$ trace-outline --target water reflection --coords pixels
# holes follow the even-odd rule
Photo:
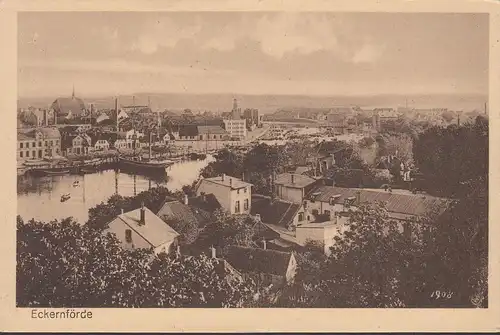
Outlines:
[[[30,176],[18,178],[17,193],[18,214],[26,220],[33,218],[45,221],[64,218],[70,216],[83,223],[88,219],[88,209],[106,200],[115,193],[125,196],[132,196],[153,187],[161,185],[167,187],[173,191],[181,189],[183,185],[192,184],[197,178],[201,170],[210,162],[214,160],[213,156],[207,156],[206,160],[177,162],[167,169],[167,173],[163,176],[151,176],[135,175],[121,169],[119,173],[113,169],[85,175],[72,175],[41,177],[34,177]],[[60,202],[61,195],[69,193],[72,197],[65,202]]]

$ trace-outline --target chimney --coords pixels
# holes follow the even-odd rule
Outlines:
[[[229,181],[231,187],[232,185],[232,178],[229,178]]]
[[[124,210],[125,209],[121,208],[121,214],[124,214]]]
[[[267,243],[265,239],[263,239],[263,249],[266,250],[267,248]]]
[[[260,214],[255,214],[255,219],[257,222],[261,222],[261,218]]]
[[[184,204],[187,205],[188,205],[189,200],[188,199],[188,195],[186,194],[184,194]]]
[[[361,191],[357,191],[356,194],[356,205],[358,205],[358,207],[361,203]]]
[[[222,182],[224,182],[225,178],[225,174],[222,174],[221,177],[222,178]]]
[[[216,248],[212,246],[211,249],[211,256],[213,259],[217,258],[216,255]]]
[[[141,204],[140,213],[140,220],[139,224],[144,225],[145,223],[145,210],[144,203]]]
[[[291,182],[293,185],[294,181],[294,174],[291,174]]]

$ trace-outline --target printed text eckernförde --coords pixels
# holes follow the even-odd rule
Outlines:
[[[92,311],[84,309],[84,310],[67,309],[62,311],[56,311],[48,309],[33,309],[31,312],[31,318],[34,319],[92,319]]]

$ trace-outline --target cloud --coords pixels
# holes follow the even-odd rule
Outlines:
[[[334,50],[338,48],[338,42],[334,31],[335,27],[334,20],[315,14],[279,13],[281,14],[266,15],[257,22],[256,29],[250,31],[250,37],[260,43],[263,52],[275,58],[282,58],[287,52],[296,52],[302,54],[309,54],[317,51],[328,50]]]
[[[355,52],[352,58],[352,62],[356,64],[363,63],[371,63],[375,62],[381,58],[385,50],[385,46],[381,45],[377,45],[370,43],[366,43]]]
[[[213,35],[200,45],[204,48],[210,48],[222,51],[227,51],[232,50],[237,46],[237,41],[246,38],[254,41],[260,44],[261,51],[267,55],[280,60],[287,53],[293,52],[301,54],[309,54],[317,51],[328,50],[335,50],[338,46],[337,39],[334,32],[336,24],[335,20],[319,14],[290,13],[286,13],[276,13],[264,15],[257,19],[244,16],[239,20],[229,23],[219,30],[213,33]]]
[[[176,23],[170,19],[166,18],[150,24],[146,24],[140,35],[135,42],[132,42],[131,49],[139,51],[145,54],[153,54],[161,47],[174,47],[180,40],[194,38],[195,35],[201,31],[201,24],[195,24],[191,25],[183,24],[181,25]]]

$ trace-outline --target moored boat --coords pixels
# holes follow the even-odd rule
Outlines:
[[[69,174],[70,170],[69,169],[61,170],[57,169],[59,170],[41,170],[41,172],[47,175],[62,175]]]

